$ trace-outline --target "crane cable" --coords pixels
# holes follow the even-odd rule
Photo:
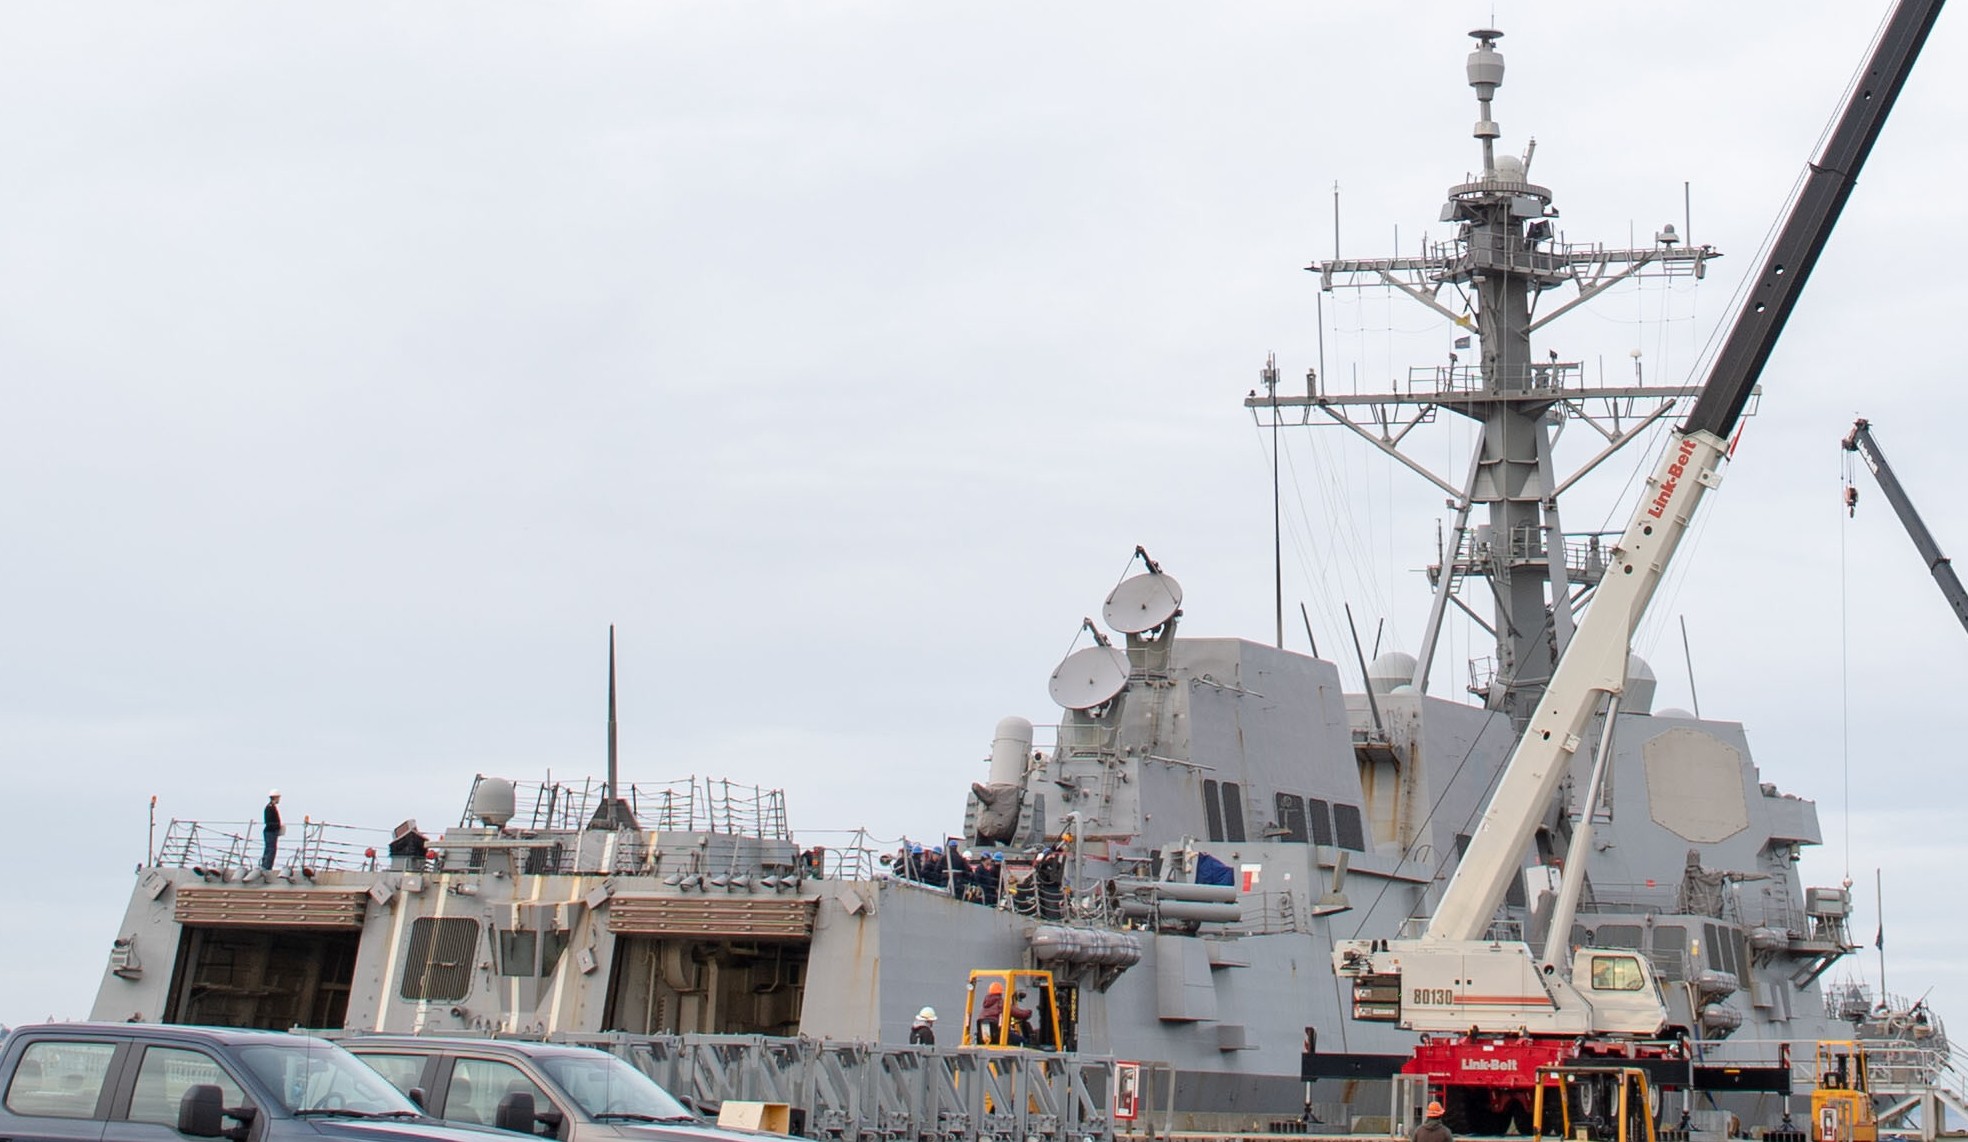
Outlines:
[[[1840,446],[1842,487],[1841,506],[1847,510],[1847,518],[1839,524],[1840,634],[1840,706],[1842,794],[1842,812],[1844,885],[1848,890],[1851,884],[1850,857],[1851,806],[1849,740],[1850,713],[1849,690],[1849,579],[1847,561],[1847,544],[1850,521],[1854,517],[1857,494],[1853,465],[1854,452]]]

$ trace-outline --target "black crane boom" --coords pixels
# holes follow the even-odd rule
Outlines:
[[[1737,423],[1779,335],[1835,225],[1858,176],[1940,12],[1943,0],[1904,0],[1894,9],[1870,54],[1852,95],[1807,176],[1724,344],[1715,357],[1702,390],[1683,427],[1684,432],[1706,431],[1726,440]]]

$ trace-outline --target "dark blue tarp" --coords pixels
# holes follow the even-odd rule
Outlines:
[[[1235,883],[1233,871],[1230,866],[1206,854],[1198,854],[1195,883],[1203,885],[1218,885],[1229,886]]]

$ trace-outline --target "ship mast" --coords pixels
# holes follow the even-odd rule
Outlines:
[[[1497,30],[1478,29],[1466,69],[1477,96],[1481,169],[1450,191],[1440,220],[1457,228],[1449,241],[1425,244],[1420,256],[1314,262],[1323,289],[1390,286],[1449,320],[1476,340],[1472,363],[1453,353],[1448,365],[1412,370],[1407,391],[1344,395],[1324,392],[1315,380],[1304,397],[1264,394],[1245,400],[1261,424],[1344,425],[1449,494],[1457,508],[1456,526],[1441,566],[1429,568],[1435,595],[1412,682],[1425,692],[1447,607],[1452,603],[1492,634],[1497,648],[1492,669],[1472,672],[1469,689],[1522,725],[1571,634],[1573,611],[1600,576],[1596,536],[1567,544],[1559,519],[1558,494],[1672,409],[1675,399],[1699,391],[1690,386],[1588,386],[1579,363],[1534,356],[1532,337],[1555,319],[1620,281],[1642,277],[1701,276],[1714,249],[1685,245],[1670,223],[1649,248],[1621,249],[1565,242],[1555,234],[1551,190],[1528,181],[1534,141],[1522,157],[1496,153],[1501,132],[1491,106],[1505,72]],[[1404,438],[1442,408],[1479,422],[1483,428],[1466,475],[1458,485],[1434,473],[1400,449]],[[1589,424],[1607,443],[1582,469],[1560,479],[1552,468],[1552,413]],[[1491,606],[1487,620],[1461,595],[1467,580],[1488,583]],[[1569,285],[1578,292],[1546,313],[1537,313],[1542,294]],[[1479,504],[1487,511],[1487,526],[1471,528],[1470,515]]]

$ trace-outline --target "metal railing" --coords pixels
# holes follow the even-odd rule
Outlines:
[[[1961,1066],[1945,1037],[1929,1041],[1902,1039],[1865,1039],[1858,1042],[1865,1055],[1872,1084],[1883,1091],[1942,1085],[1957,1090],[1968,1089]]]
[[[1479,364],[1457,362],[1447,365],[1410,366],[1407,375],[1408,387],[1405,395],[1412,397],[1437,397],[1447,404],[1456,397],[1488,392],[1492,379]],[[1584,385],[1582,364],[1577,362],[1524,363],[1509,369],[1493,366],[1499,387],[1506,391],[1537,393],[1559,393],[1582,390]]]
[[[1309,930],[1301,921],[1301,915],[1292,895],[1287,892],[1254,892],[1241,894],[1242,920],[1231,928],[1239,934],[1258,935],[1286,934]]]
[[[790,840],[783,791],[721,779],[692,777],[673,781],[624,785],[621,792],[637,825],[645,831],[702,832],[748,836],[777,840]],[[602,804],[606,782],[586,776],[576,781],[514,781],[514,826],[539,831],[577,831],[586,827]],[[485,775],[477,776],[458,824],[462,827],[473,825],[472,801]]]
[[[1499,561],[1512,566],[1548,560],[1547,529],[1539,524],[1511,528],[1504,543],[1498,543],[1494,533],[1487,528],[1469,528],[1462,533],[1451,558],[1458,577],[1468,575]],[[1603,575],[1612,540],[1618,533],[1602,532],[1565,533],[1562,544],[1568,578],[1577,583],[1597,582]],[[1439,564],[1430,569],[1435,575],[1441,573]]]
[[[170,820],[154,860],[158,867],[199,868],[222,871],[257,867],[263,848],[259,821],[204,821]],[[374,869],[377,852],[388,845],[388,831],[305,820],[282,837],[276,853],[276,869],[308,871]]]

